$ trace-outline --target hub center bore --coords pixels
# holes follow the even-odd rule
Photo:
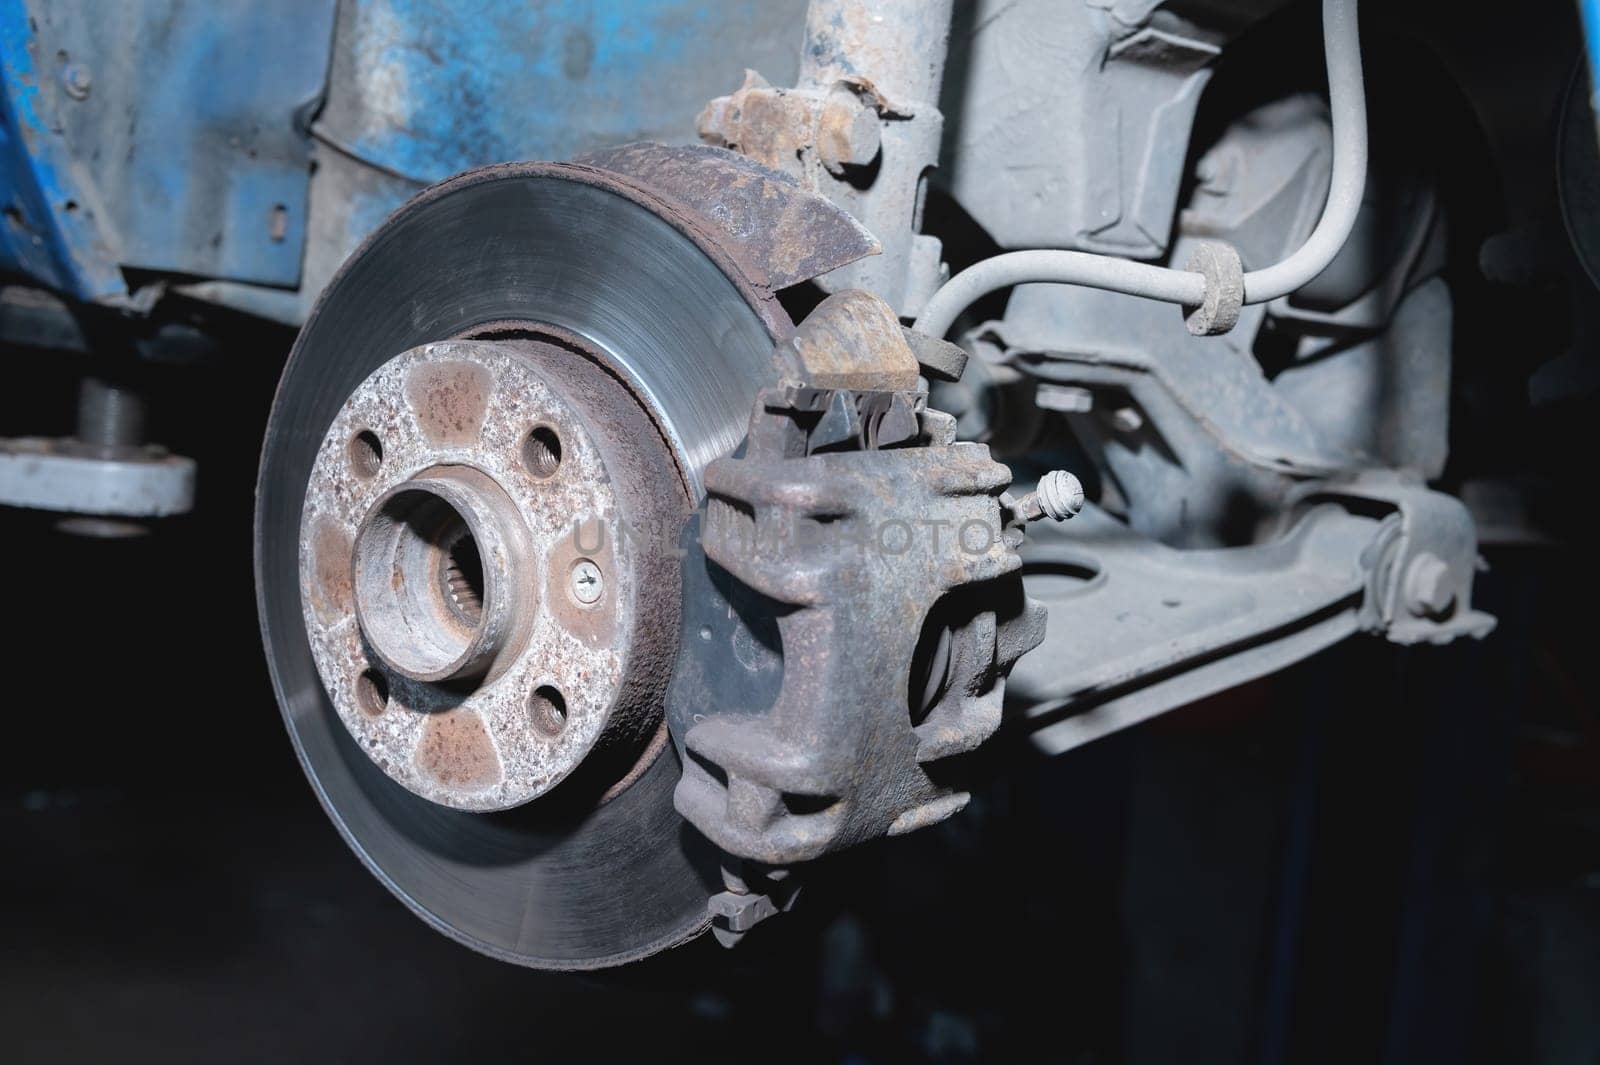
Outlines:
[[[518,651],[531,609],[528,575],[529,535],[514,502],[498,484],[471,467],[453,466],[434,469],[396,485],[378,499],[359,527],[353,552],[355,606],[360,627],[375,655],[392,671],[418,681],[446,681],[485,675]]]

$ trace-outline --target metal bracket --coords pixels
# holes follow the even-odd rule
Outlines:
[[[1395,477],[1375,473],[1346,484],[1321,485],[1310,498],[1376,503],[1394,508],[1364,560],[1369,570],[1368,593],[1361,616],[1362,630],[1381,635],[1398,644],[1446,643],[1460,637],[1483,638],[1495,628],[1495,618],[1470,607],[1473,578],[1481,563],[1477,548],[1476,528],[1469,510],[1460,500]]]
[[[1023,552],[1025,588],[1048,606],[1052,622],[1043,650],[1019,662],[1011,677],[1010,694],[1023,705],[1034,745],[1055,755],[1156,715],[1287,666],[1362,630],[1401,644],[1442,643],[1464,636],[1480,638],[1492,631],[1495,619],[1469,606],[1477,555],[1472,520],[1460,501],[1417,485],[1372,476],[1347,485],[1308,485],[1298,518],[1284,535],[1263,545],[1183,552],[1155,542],[1093,506],[1067,526],[1041,528]]]
[[[154,445],[123,449],[113,453],[100,452],[74,439],[20,438],[0,441],[0,505],[76,514],[130,518],[155,518],[185,513],[192,508],[196,465],[192,459],[173,455]]]
[[[1380,532],[1381,521],[1330,504],[1310,509],[1284,537],[1266,545],[1182,552],[1153,541],[1092,505],[1068,524],[1036,528],[1024,552],[1024,587],[1047,606],[1052,621],[1044,645],[1013,669],[1009,692],[1021,706],[1035,746],[1055,755],[1211,694],[1282,668],[1357,632],[1368,581],[1362,559]]]

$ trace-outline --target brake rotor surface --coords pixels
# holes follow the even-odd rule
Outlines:
[[[707,894],[721,889],[715,853],[673,810],[672,791],[681,772],[671,743],[656,743],[634,769],[630,785],[600,801],[552,802],[561,792],[500,813],[454,809],[412,793],[372,761],[342,722],[317,672],[302,613],[298,550],[303,503],[318,450],[348,397],[380,366],[419,345],[541,323],[555,326],[606,357],[653,419],[695,497],[704,466],[739,443],[749,409],[768,374],[774,333],[787,325],[774,303],[739,278],[719,249],[668,220],[656,195],[612,174],[558,164],[517,164],[470,172],[427,191],[398,212],[350,259],[325,292],[291,352],[269,420],[259,478],[255,538],[258,604],[271,673],[291,738],[318,797],[348,843],[381,881],[430,925],[476,950],[515,963],[550,969],[589,969],[621,964],[678,944],[705,929]]]

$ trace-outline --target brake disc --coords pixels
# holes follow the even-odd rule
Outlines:
[[[700,496],[704,466],[739,443],[752,402],[769,377],[773,342],[792,328],[769,290],[800,278],[767,266],[796,260],[794,250],[722,240],[740,217],[709,225],[693,199],[714,194],[723,215],[760,207],[767,177],[698,150],[637,148],[634,177],[574,164],[513,164],[467,173],[421,194],[380,228],[333,279],[295,345],[279,387],[264,442],[256,518],[258,604],[271,673],[288,729],[308,778],[344,839],[383,884],[433,927],[486,954],[538,968],[575,969],[621,964],[682,942],[707,927],[707,895],[721,888],[715,852],[672,810],[679,759],[662,726],[661,699],[678,637],[677,585],[636,535],[639,523],[670,527]],[[818,272],[871,249],[868,238],[807,208],[834,242],[808,248]],[[636,176],[651,169],[694,177],[671,198]],[[801,193],[783,186],[778,201],[792,207]]]

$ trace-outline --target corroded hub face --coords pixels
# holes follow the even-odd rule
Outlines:
[[[301,526],[300,573],[303,615],[320,676],[343,722],[368,756],[397,782],[432,801],[463,810],[500,810],[526,803],[554,787],[597,749],[635,754],[660,719],[661,662],[670,656],[677,626],[678,594],[668,540],[688,496],[662,436],[632,392],[596,356],[569,337],[530,340],[441,342],[406,351],[380,368],[349,397],[321,445],[307,491]]]

